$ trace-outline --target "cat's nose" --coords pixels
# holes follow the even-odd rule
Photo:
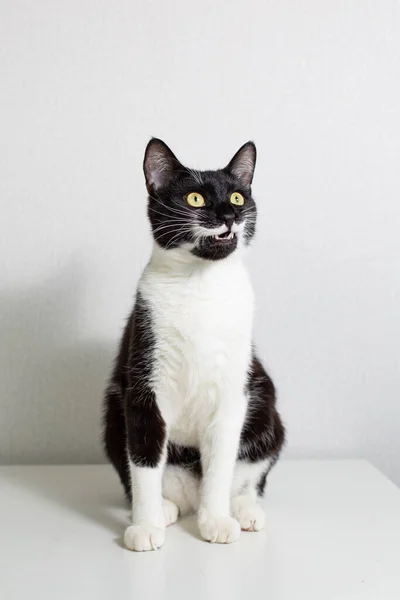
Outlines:
[[[222,215],[221,214],[221,219],[224,221],[228,228],[228,230],[231,230],[231,228],[235,220],[235,216],[230,213],[226,213]]]

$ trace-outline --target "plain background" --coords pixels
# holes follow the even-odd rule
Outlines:
[[[144,148],[151,134],[163,138],[189,167],[206,168],[223,167],[242,143],[253,138],[258,146],[258,164],[253,189],[259,208],[258,237],[248,259],[258,301],[255,335],[259,349],[278,387],[281,411],[288,429],[287,457],[365,457],[400,484],[400,269],[400,9],[398,0],[204,0],[200,1],[2,0],[0,27],[0,194],[1,204],[0,345],[0,460],[4,463],[81,463],[105,461],[99,442],[100,410],[104,382],[141,271],[149,256],[151,241],[145,216],[146,195],[141,167]]]

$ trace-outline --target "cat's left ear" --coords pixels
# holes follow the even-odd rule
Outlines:
[[[236,178],[241,181],[241,183],[247,187],[251,185],[253,178],[256,162],[256,145],[251,141],[249,141],[240,148],[224,170],[226,172],[230,173]]]

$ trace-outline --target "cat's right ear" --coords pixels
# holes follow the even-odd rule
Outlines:
[[[159,190],[168,186],[172,181],[177,171],[183,168],[177,158],[165,143],[161,140],[156,138],[152,138],[146,148],[143,165],[147,189],[150,195],[154,194]]]

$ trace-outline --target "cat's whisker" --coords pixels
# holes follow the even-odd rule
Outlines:
[[[176,235],[171,238],[165,247],[166,250],[170,249],[176,239],[178,239],[181,234],[181,232],[178,232]]]
[[[183,212],[183,213],[188,215],[193,214],[193,212],[191,208],[189,208],[189,207],[183,211],[182,208],[181,204],[172,199],[172,202],[174,205],[179,207],[179,209],[174,209],[178,212]],[[179,210],[180,209],[182,210]]]
[[[169,219],[171,219],[173,218],[177,220],[179,219],[180,220],[187,222],[188,220],[187,216],[185,214],[186,218],[185,219],[182,217],[170,217],[172,216],[167,213],[156,210],[153,206],[151,209],[151,212],[153,212]]]
[[[180,206],[180,209],[178,210],[169,206],[168,206],[163,202],[162,202],[158,199],[152,196],[148,196],[152,199],[166,209],[177,214],[183,215],[183,216],[187,217],[189,216],[191,212],[189,208],[187,210],[183,210],[183,207]],[[171,201],[176,204],[173,200]]]
[[[176,218],[177,219],[182,219],[187,220],[185,221],[191,220],[191,215],[187,213],[178,211],[175,211],[169,207],[170,208],[164,209],[168,212],[163,212],[164,216],[170,219]],[[154,210],[154,209],[155,208],[151,209]]]
[[[153,234],[157,233],[157,232],[167,228],[176,227],[182,226],[181,225],[181,224],[175,221],[173,222],[168,224],[162,225],[153,230]]]
[[[192,232],[190,231],[192,230],[188,229],[177,228],[177,229],[170,231],[165,231],[164,233],[158,234],[157,233],[158,237],[161,237],[166,235],[171,236],[172,234],[173,238],[171,239],[175,239],[181,235],[187,234]]]
[[[174,241],[179,238],[179,236],[186,234],[191,234],[192,230],[190,226],[185,227],[187,228],[180,228],[175,230],[171,232],[165,232],[169,235],[173,236],[168,242],[165,248],[166,250],[170,248]],[[164,234],[166,233],[162,234],[160,235],[166,235]]]

